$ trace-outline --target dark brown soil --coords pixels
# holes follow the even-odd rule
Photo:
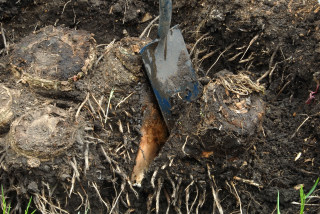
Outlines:
[[[156,27],[152,28],[149,39],[132,38],[140,35],[146,27],[158,14],[158,1],[144,0],[35,1],[25,0],[18,1],[0,0],[0,19],[2,31],[0,38],[0,84],[11,90],[13,99],[12,107],[15,121],[26,113],[52,105],[80,118],[82,130],[76,137],[76,141],[57,157],[40,160],[20,155],[11,148],[8,128],[0,134],[0,182],[13,209],[13,213],[23,213],[29,198],[33,197],[32,208],[44,213],[84,213],[89,207],[89,213],[220,213],[276,213],[277,192],[279,191],[281,213],[299,213],[299,185],[304,185],[304,190],[308,191],[319,176],[320,158],[319,154],[320,126],[320,99],[318,93],[310,104],[306,104],[310,91],[315,90],[317,85],[312,76],[320,65],[320,6],[316,0],[303,1],[293,0],[230,1],[224,0],[205,0],[173,1],[173,24],[180,24],[193,64],[203,88],[203,93],[197,101],[185,104],[177,98],[172,112],[177,121],[168,139],[146,173],[140,187],[133,184],[130,179],[138,151],[142,151],[138,144],[146,129],[144,119],[151,112],[146,112],[144,102],[146,96],[153,96],[137,51],[156,36]],[[97,59],[88,74],[74,81],[75,95],[63,97],[38,94],[29,86],[15,77],[10,68],[10,57],[21,39],[48,25],[59,26],[86,31],[93,34],[97,44]],[[234,80],[229,88],[225,85],[226,74],[249,77],[252,81],[246,88],[247,94],[240,94],[239,89],[242,83]],[[307,204],[305,213],[320,213],[319,198],[312,198]],[[152,19],[143,21],[150,14]],[[114,40],[114,46],[106,46]]]

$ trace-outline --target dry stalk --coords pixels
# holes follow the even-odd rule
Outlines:
[[[74,210],[77,211],[82,207],[84,203],[83,196],[82,197],[81,193],[77,192],[77,193],[79,196],[81,200],[81,204]]]
[[[103,200],[103,199],[99,191],[99,189],[96,183],[94,182],[92,182],[92,185],[96,192],[100,200],[105,206],[107,208],[107,212],[109,211],[111,207],[109,201],[107,200],[108,201]]]
[[[159,201],[160,197],[160,193],[162,188],[163,182],[163,178],[161,177],[159,178],[158,179],[158,185],[156,197],[156,213],[158,214],[159,212],[159,207],[160,201],[159,203],[160,199]]]
[[[2,25],[2,22],[0,26],[1,28],[1,33],[3,40],[4,45],[4,49],[0,51],[0,55],[4,50],[8,56],[9,46],[6,40],[4,29]]]
[[[257,35],[254,37],[253,38],[249,43],[248,47],[247,48],[240,59],[240,61],[242,61],[247,52],[251,46],[259,37],[259,35]]]
[[[131,208],[129,208],[125,213],[125,214],[129,214],[135,211],[135,209]]]
[[[190,214],[189,205],[189,200],[190,194],[189,189],[191,184],[193,184],[193,180],[187,187],[185,190],[185,203],[187,214]]]
[[[124,134],[122,133],[124,133],[122,123],[120,119],[119,118],[118,123],[120,133]]]
[[[115,196],[117,197],[115,201],[114,199],[113,205],[109,213],[110,214],[112,214],[112,212],[117,204],[118,204],[119,197],[120,197],[125,187],[126,183],[125,180],[121,185],[121,189],[118,195],[119,196]]]
[[[256,82],[258,83],[263,79],[269,75],[269,84],[271,82],[271,78],[273,73],[279,62],[278,62],[276,63],[275,64],[275,65],[260,77]]]
[[[244,213],[242,211],[242,205],[241,200],[239,196],[235,186],[233,182],[231,180],[231,184],[234,190],[235,194],[236,197],[239,203],[240,209],[240,214]]]
[[[277,62],[272,66],[273,58],[275,56],[276,52],[278,49],[276,49],[276,50],[272,55],[269,63],[269,67],[268,71],[263,74],[263,75],[256,81],[258,85],[260,81],[266,77],[269,76],[269,82],[270,84],[272,80],[272,76],[275,70],[278,65],[278,64],[288,61],[292,59],[292,57],[285,58],[281,61]],[[280,49],[281,51],[281,48]]]
[[[49,200],[45,197],[44,192],[43,190],[41,195],[37,193],[34,194],[34,202],[36,206],[37,210],[38,210],[43,214],[53,214],[60,213],[58,214],[64,213],[69,214],[69,212],[61,208],[59,204],[58,206],[53,204],[49,198]],[[46,208],[48,205],[49,209],[49,210]]]
[[[201,208],[205,202],[206,198],[206,187],[204,187],[202,193],[202,195],[199,199],[198,204],[196,208],[196,214],[200,213],[199,212],[199,206]]]
[[[310,118],[311,117],[307,115],[306,119],[299,125],[295,132],[291,135],[290,139],[294,138],[300,129]]]
[[[216,49],[205,55],[199,60],[198,59],[198,55],[202,53],[200,51],[196,51],[195,56],[193,62],[194,62],[194,66],[196,70],[197,71],[198,71],[202,64],[205,59],[209,58],[213,55],[218,51],[220,50],[218,49]],[[204,74],[203,70],[201,68],[202,73]],[[205,49],[204,51],[206,51]]]
[[[0,163],[3,163],[3,161],[7,153],[3,153],[0,158]]]
[[[117,153],[118,153],[120,149],[124,147],[124,145],[120,143],[119,144],[117,148],[116,148],[114,152]]]
[[[105,124],[103,122],[103,117],[105,117],[105,113],[102,107],[92,93],[91,96],[97,105],[98,105],[99,109],[96,111],[93,112],[97,112],[97,113],[99,116],[101,124]],[[102,112],[103,116],[101,116],[100,111]]]
[[[100,145],[100,147],[102,151],[102,152],[105,157],[107,161],[111,166],[113,168],[114,168],[112,164],[113,163],[117,163],[109,157],[104,149],[102,145]]]
[[[114,173],[120,175],[124,182],[126,181],[128,183],[129,187],[135,195],[138,200],[139,196],[138,192],[134,189],[132,184],[127,174],[126,174],[120,169],[119,164],[108,156],[102,145],[100,145],[101,150],[107,161],[110,165]],[[114,168],[113,164],[117,165],[116,166],[116,168]]]
[[[194,213],[192,211],[195,204],[198,198],[199,193],[199,189],[197,185],[195,185],[196,189],[196,196],[194,200],[191,205],[190,209],[190,213]]]
[[[213,207],[217,206],[219,213],[222,214],[224,213],[218,197],[218,195],[214,187],[214,182],[215,184],[214,178],[215,177],[211,175],[210,171],[210,167],[207,163],[208,175],[210,179],[210,184],[212,191],[213,199],[214,197]],[[213,212],[214,214],[214,209]]]
[[[127,155],[130,163],[131,161],[132,160],[130,155],[127,149],[126,151]]]
[[[177,202],[179,199],[179,192],[182,181],[182,178],[178,178],[178,182],[176,187],[175,190],[176,188],[176,193],[177,193],[174,198],[173,203],[173,204],[175,207]]]
[[[62,16],[64,12],[67,5],[73,1],[71,0],[68,1],[64,4],[63,9],[61,15]]]
[[[105,49],[104,53],[102,54],[100,54],[102,55],[98,57],[95,63],[95,67],[96,67],[102,58],[110,51],[114,44],[116,40],[114,38],[113,41],[110,42]],[[98,45],[97,47],[100,46],[102,45]]]
[[[140,35],[139,38],[142,39],[148,30],[150,27],[151,29],[151,27],[154,23],[155,22],[159,19],[159,16],[158,16],[154,18],[147,26]]]
[[[221,52],[216,60],[210,67],[207,71],[206,74],[207,77],[208,75],[208,74],[211,70],[216,64],[224,53],[234,46],[234,42],[233,44],[229,45],[225,50]]]
[[[147,35],[148,39],[151,32],[152,28],[157,27],[158,27],[158,24],[153,24],[150,28]]]
[[[203,39],[204,41],[204,37],[208,35],[209,35],[209,33],[205,33],[207,34],[202,35],[195,43],[190,52],[190,57],[191,57],[198,43],[200,43]]]
[[[236,54],[232,57],[228,59],[229,62],[234,61],[237,57],[243,53],[244,52],[240,52]]]
[[[127,124],[127,129],[129,134],[131,134],[130,130],[130,126],[128,121]]]
[[[179,214],[182,214],[181,209],[182,199],[181,201],[182,195],[183,190],[181,189],[179,192],[178,197],[178,201],[176,202],[178,202],[176,206],[175,204],[175,208],[174,206],[176,212]]]
[[[151,181],[150,182],[154,190],[155,189],[155,185],[154,182],[159,169],[157,168],[153,173],[152,178],[151,176]]]
[[[75,120],[78,121],[78,118],[81,110],[85,104],[88,100],[90,95],[90,93],[88,92],[85,99],[81,104],[78,109],[75,116]]]
[[[238,181],[240,181],[247,184],[258,187],[259,188],[263,188],[263,185],[261,185],[252,180],[244,179],[237,176],[234,176],[233,178]]]
[[[126,97],[119,102],[116,106],[115,109],[117,109],[117,107],[118,107],[129,98],[136,92],[133,92],[131,93]]]
[[[152,203],[154,198],[156,194],[156,192],[155,190],[153,194],[148,196],[147,207],[147,212],[148,210],[147,214],[150,214],[151,212]]]
[[[168,204],[166,212],[166,214],[169,214],[170,209],[171,201],[170,197],[166,189],[164,189],[164,193],[167,200],[167,204]]]
[[[187,212],[188,214],[192,212],[192,209],[189,210],[189,203],[190,191],[190,187],[194,184],[194,180],[192,180],[192,181],[185,189],[185,198],[186,204],[185,202]]]
[[[98,118],[97,115],[98,115],[93,107],[91,102],[89,98],[87,102],[92,113],[93,114],[96,116],[92,118],[96,119]]]
[[[169,173],[166,169],[166,173],[167,177],[169,180],[172,186],[172,191],[171,198],[174,199],[176,198],[176,194],[177,194],[176,190],[176,186],[173,180],[169,174]]]
[[[253,52],[247,57],[249,58],[244,59],[239,61],[239,63],[245,63],[250,61],[254,59],[254,52]]]
[[[106,124],[108,118],[108,114],[110,106],[110,103],[115,89],[113,87],[110,93],[107,106],[107,110],[106,110],[104,123]]]
[[[106,143],[102,140],[98,138],[93,137],[88,135],[86,135],[85,138],[90,140],[97,141],[99,143],[105,144]]]
[[[188,156],[188,155],[185,151],[185,147],[187,143],[189,135],[188,137],[187,135],[185,142],[182,147],[182,149],[181,147],[183,154],[184,152],[184,155]]]
[[[252,93],[254,91],[260,93],[260,92],[264,93],[264,87],[259,85],[255,83],[246,75],[239,73],[241,74],[235,75],[226,74],[225,76],[219,75],[219,80],[221,84],[225,87],[225,89],[239,95],[248,95]]]
[[[76,157],[73,157],[73,161],[69,161],[69,164],[73,169],[74,170],[71,182],[71,186],[69,194],[69,199],[71,196],[71,195],[73,192],[75,182],[76,178],[79,182],[80,180],[80,174],[77,167],[77,162],[75,158]]]
[[[293,79],[292,79],[288,81],[284,84],[284,85],[280,90],[272,101],[273,101],[277,100],[279,96],[284,90],[291,82]]]
[[[307,206],[314,206],[319,207],[320,205],[318,203],[316,204],[305,203],[304,205]],[[297,205],[301,206],[301,203],[299,202],[291,202],[291,204]]]
[[[85,162],[84,173],[86,176],[86,171],[89,170],[89,157],[88,159],[89,153],[89,143],[87,140],[85,144],[84,156]]]
[[[130,208],[131,206],[131,204],[128,192],[126,192],[126,198],[127,204]]]
[[[100,108],[95,112],[100,112],[101,111],[103,115],[104,116],[105,116],[105,112],[100,103],[95,97],[92,93],[91,95],[95,102],[98,106]]]

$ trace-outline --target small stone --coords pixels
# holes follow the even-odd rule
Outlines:
[[[40,159],[36,158],[32,157],[34,158],[29,158],[27,161],[28,166],[32,168],[38,168],[40,165],[41,164]]]

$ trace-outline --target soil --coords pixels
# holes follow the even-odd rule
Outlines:
[[[141,48],[157,36],[156,26],[151,29],[149,37],[137,38],[158,14],[158,1],[144,0],[35,1],[23,0],[16,1],[0,0],[0,88],[9,89],[12,97],[11,126],[1,127],[0,140],[0,181],[13,213],[23,213],[31,196],[33,197],[31,208],[40,213],[117,213],[275,213],[278,190],[280,194],[280,213],[299,213],[299,187],[303,185],[305,191],[309,191],[319,176],[320,161],[319,157],[320,105],[318,93],[309,94],[317,88],[318,79],[316,73],[320,64],[320,6],[317,1],[279,0],[244,1],[208,0],[173,1],[172,26],[179,24],[199,80],[204,89],[196,101],[187,104],[177,96],[173,98],[172,114],[176,122],[169,135],[162,120],[139,54]],[[12,55],[18,50],[23,38],[34,35],[46,26],[55,26],[92,33],[97,44],[96,48],[97,56],[92,67],[85,75],[73,79],[73,92],[67,96],[39,93],[15,75],[12,69]],[[47,130],[36,127],[42,132],[35,140],[37,145],[12,144],[12,130],[18,130],[17,122],[32,112],[23,124],[27,124],[48,106],[64,114],[50,113],[47,125],[50,129],[64,129],[68,133],[58,141],[59,131],[54,130],[55,145],[50,143]],[[148,148],[149,141],[156,142],[148,163],[141,182],[131,178],[136,161],[144,158],[144,148]],[[313,197],[306,206],[305,213],[320,213],[318,197]],[[46,157],[20,151],[26,147],[30,150],[45,151]],[[47,140],[43,143],[50,149],[41,146],[41,136]],[[309,105],[306,102],[310,96],[314,96]],[[28,136],[20,129],[21,138]],[[68,145],[59,150],[64,140]],[[70,130],[79,130],[74,136]],[[31,127],[30,131],[38,132]]]

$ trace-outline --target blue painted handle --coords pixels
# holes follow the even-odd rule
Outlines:
[[[170,28],[171,23],[172,11],[172,1],[170,0],[159,0],[159,14],[160,12],[158,31],[158,37],[161,41],[162,40],[166,37],[168,32]]]

